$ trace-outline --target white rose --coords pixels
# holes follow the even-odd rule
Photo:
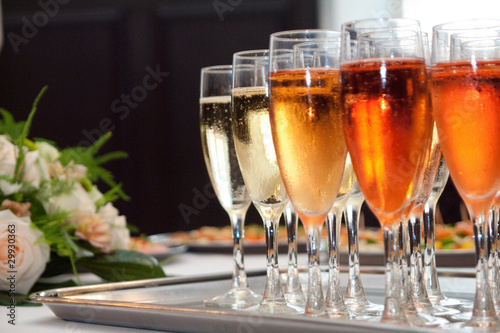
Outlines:
[[[16,162],[16,158],[15,147],[8,139],[5,135],[0,135],[0,175],[7,175],[12,177],[14,174]]]
[[[23,174],[22,182],[29,182],[38,189],[41,179],[45,178],[45,169],[45,165],[39,163],[39,152],[36,150],[27,152],[24,157],[24,162],[22,166]],[[18,149],[15,145],[11,143],[5,135],[0,135],[0,175],[7,175],[11,177],[14,176],[16,162],[16,158]],[[4,194],[9,195],[13,193],[12,190],[4,186],[5,190]]]
[[[18,183],[11,183],[11,182],[4,179],[0,179],[0,190],[1,190],[3,194],[7,195],[7,196],[15,193],[21,188],[22,184]]]
[[[101,217],[108,222],[109,226],[109,234],[111,238],[110,245],[112,250],[117,249],[127,250],[130,249],[130,231],[126,226],[127,224],[125,216],[121,216],[116,208],[111,203],[107,203],[107,204],[99,209],[98,213]]]
[[[26,295],[44,271],[47,263],[50,257],[50,248],[46,243],[40,242],[36,242],[42,234],[39,230],[30,227],[30,218],[18,218],[9,210],[0,211],[0,290],[10,291],[11,289],[15,289],[15,294]],[[10,251],[14,248],[14,252]]]
[[[69,193],[64,193],[60,195],[51,197],[47,200],[42,203],[48,215],[53,215],[60,212],[74,212],[83,211],[95,213],[96,209],[95,204],[93,200],[87,191],[83,187],[80,183],[75,183],[73,190]]]
[[[40,154],[41,158],[43,158],[46,162],[51,163],[55,162],[59,157],[60,155],[59,151],[55,147],[48,143],[43,141],[38,141],[37,140],[36,145]]]
[[[23,182],[28,182],[32,185],[38,188],[42,179],[47,178],[47,172],[40,169],[46,167],[45,163],[39,163],[40,159],[39,158],[39,153],[36,149],[35,151],[31,151],[27,152],[24,158],[23,170],[24,170],[23,178]]]

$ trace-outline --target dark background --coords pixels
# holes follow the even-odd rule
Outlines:
[[[230,221],[213,195],[202,155],[198,123],[199,74],[201,67],[231,63],[233,53],[242,50],[268,48],[269,33],[284,30],[317,27],[316,2],[308,0],[116,0],[45,0],[39,1],[3,0],[4,42],[0,58],[0,106],[12,112],[17,120],[26,120],[34,98],[43,86],[48,85],[49,89],[41,102],[32,127],[30,137],[41,137],[55,141],[60,147],[88,145],[109,129],[114,134],[103,151],[124,150],[130,154],[128,159],[113,162],[107,165],[132,199],[115,203],[127,220],[146,234],[194,229],[204,225],[227,225]],[[441,209],[447,223],[459,220],[457,195],[450,181],[441,200]],[[250,223],[261,223],[257,213],[252,207],[246,220]],[[156,71],[161,72],[155,83],[150,73]],[[375,222],[366,209],[368,225]]]

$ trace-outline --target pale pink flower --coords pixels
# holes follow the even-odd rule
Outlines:
[[[110,245],[111,239],[109,232],[109,224],[98,214],[94,214],[87,211],[81,211],[73,215],[72,221],[76,225],[77,229],[74,235],[83,240],[88,241],[92,245],[105,253],[109,253],[111,249]]]
[[[39,240],[43,233],[37,229],[31,227],[31,223],[29,217],[20,218],[16,216],[9,210],[4,210],[0,212],[0,290],[11,292],[23,295],[27,294],[46,268],[46,264],[49,260],[50,256],[50,247],[45,243]]]

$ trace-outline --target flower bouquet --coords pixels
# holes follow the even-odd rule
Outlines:
[[[120,150],[97,156],[98,151],[110,137],[112,133],[106,133],[89,147],[74,147],[58,149],[54,143],[46,140],[28,138],[29,130],[40,99],[45,91],[46,86],[36,98],[27,120],[16,122],[8,111],[0,108],[0,304],[10,304],[15,296],[21,302],[27,293],[55,286],[40,283],[43,279],[72,271],[75,278],[64,282],[64,286],[81,284],[78,273],[82,269],[93,273],[107,281],[122,281],[166,276],[161,267],[154,258],[131,249],[130,227],[112,204],[116,199],[129,200],[119,184],[115,182],[111,173],[102,167],[104,163],[128,156]],[[98,183],[108,187],[107,192],[101,192],[96,185]]]

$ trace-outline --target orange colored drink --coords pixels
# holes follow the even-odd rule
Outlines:
[[[426,69],[423,59],[398,59],[391,59],[348,62],[342,65],[342,101],[344,108],[343,120],[345,136],[358,181],[369,205],[382,223],[393,223],[393,218],[399,217],[415,193],[415,187],[430,145],[433,125],[426,80]]]
[[[470,62],[456,63],[444,63],[433,66],[431,71],[433,107],[435,111],[436,123],[441,142],[441,147],[452,178],[458,190],[465,199],[483,199],[489,197],[493,198],[500,186],[500,60],[495,62],[484,62],[478,61],[473,66]]]
[[[299,216],[306,227],[313,225],[321,225],[332,206],[340,186],[347,152],[342,126],[339,99],[339,70],[331,68],[308,69],[279,71],[271,74],[269,79],[270,93],[270,116],[274,142],[281,174],[289,196]]]

